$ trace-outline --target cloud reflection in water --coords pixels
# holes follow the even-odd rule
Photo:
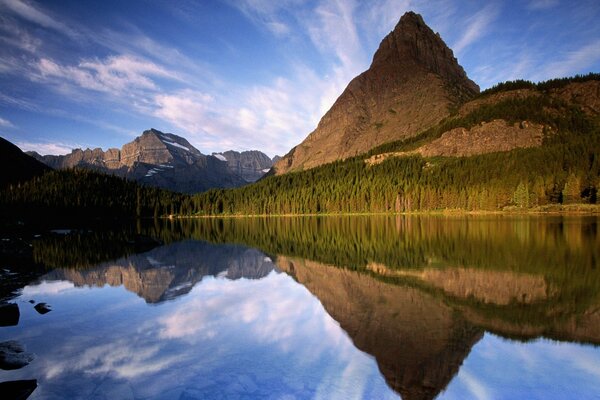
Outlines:
[[[207,276],[186,295],[170,302],[149,306],[122,288],[81,288],[69,290],[66,297],[63,292],[30,287],[27,293],[45,293],[44,300],[54,305],[55,311],[43,319],[27,312],[22,322],[21,339],[38,354],[37,360],[26,369],[12,373],[10,377],[34,376],[40,380],[40,386],[32,398],[83,398],[109,396],[124,398],[150,397],[171,398],[213,398],[218,395],[233,399],[238,395],[253,398],[321,398],[325,399],[378,398],[397,398],[396,394],[388,388],[372,357],[356,349],[346,334],[325,311],[318,299],[287,275],[273,271],[263,279],[244,279],[232,280]],[[94,300],[103,291],[104,299],[124,306],[92,310],[101,304]],[[66,287],[65,282],[53,282],[56,287]],[[90,313],[80,314],[80,309],[89,309]]]

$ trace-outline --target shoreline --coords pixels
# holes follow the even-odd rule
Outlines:
[[[453,209],[399,212],[368,212],[346,213],[314,213],[292,214],[242,214],[200,215],[170,215],[161,218],[164,219],[176,219],[221,218],[263,218],[274,217],[278,218],[305,217],[328,217],[351,216],[493,216],[600,216],[600,204],[575,204],[571,205],[549,205],[526,209],[512,208],[501,210],[473,210]]]

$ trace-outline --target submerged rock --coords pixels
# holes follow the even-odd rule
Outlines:
[[[35,310],[40,314],[45,314],[51,311],[50,307],[48,304],[41,302],[43,303],[39,303],[34,306]]]
[[[0,342],[0,368],[6,370],[12,370],[21,368],[29,364],[34,359],[34,355],[32,353],[26,352],[24,346],[18,341],[11,340],[11,341]]]
[[[0,326],[15,326],[18,324],[20,316],[18,305],[14,303],[4,304],[0,305]]]
[[[37,387],[37,380],[24,380],[12,381],[0,382],[0,393],[2,393],[2,398],[9,400],[24,400],[28,398],[33,392]]]

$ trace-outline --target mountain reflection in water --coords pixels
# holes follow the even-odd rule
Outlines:
[[[600,392],[600,348],[600,272],[597,268],[600,252],[597,218],[529,218],[334,217],[328,218],[302,218],[165,221],[141,228],[140,233],[166,241],[166,245],[87,268],[58,268],[24,289],[20,300],[22,329],[10,329],[39,359],[23,370],[1,374],[2,380],[45,377],[32,398],[114,396],[125,398],[282,398],[386,398],[401,395],[402,399],[465,398],[589,398]],[[21,305],[31,297],[52,304],[54,311],[40,318]],[[56,254],[61,245],[54,241],[50,250],[40,241],[36,254]],[[79,383],[77,391],[62,393],[67,381]],[[56,344],[49,349],[38,342],[43,337]],[[140,303],[125,292],[122,288],[144,299]]]
[[[122,285],[128,290],[135,293],[150,303],[157,303],[186,294],[206,276],[216,276],[237,279],[243,278],[258,279],[265,277],[275,268],[271,259],[258,250],[234,245],[222,245],[218,246],[198,241],[182,241],[158,247],[148,252],[127,257],[86,269],[57,269],[43,278],[49,280],[69,280],[77,286],[118,286]]]

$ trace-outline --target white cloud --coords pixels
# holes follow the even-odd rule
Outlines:
[[[600,60],[600,40],[596,40],[575,50],[567,53],[563,59],[558,61],[552,62],[542,69],[540,73],[535,76],[535,79],[540,80],[571,75],[575,73],[584,71],[595,63]]]
[[[14,14],[22,18],[46,28],[55,30],[76,40],[80,35],[63,23],[59,21],[27,2],[19,0],[0,0],[0,7],[8,10]]]
[[[207,124],[208,120],[207,116],[210,104],[213,100],[212,96],[203,93],[187,89],[179,92],[168,94],[159,94],[154,97],[156,108],[154,111],[154,116],[163,119],[184,130],[187,132],[196,134],[210,132],[212,130]]]
[[[95,59],[91,60],[82,60],[77,66],[63,66],[50,59],[44,58],[40,59],[36,65],[39,74],[37,78],[48,80],[56,78],[55,83],[59,84],[70,83],[85,89],[110,93],[115,95],[130,94],[129,90],[158,90],[157,84],[150,77],[158,77],[174,79],[179,79],[177,75],[152,62],[127,55],[110,56],[102,60]]]
[[[90,347],[86,349],[76,357],[66,360],[58,360],[47,368],[46,378],[55,379],[63,373],[75,371],[83,371],[88,374],[99,375],[113,374],[120,378],[128,379],[137,378],[141,376],[158,372],[179,361],[180,356],[165,356],[160,353],[160,347],[156,345],[139,345],[134,348],[130,345],[128,340],[120,339],[114,343],[102,344]]]
[[[1,31],[0,41],[6,45],[11,47],[15,47],[23,51],[30,53],[35,53],[41,45],[42,41],[38,38],[31,35],[24,29],[12,18],[0,15],[0,33]]]
[[[491,26],[493,21],[498,14],[498,10],[494,4],[490,4],[479,11],[469,18],[468,19],[466,30],[465,30],[460,38],[452,47],[455,54],[459,54],[466,48],[473,43],[478,40],[486,34]]]
[[[559,4],[559,0],[532,0],[527,7],[533,10],[540,10],[547,9],[555,7]]]
[[[64,281],[44,281],[40,283],[35,285],[28,285],[24,287],[22,291],[22,295],[26,297],[30,296],[49,295],[53,295],[61,293],[70,290],[74,288],[74,284],[72,282]]]
[[[259,26],[263,26],[277,36],[284,36],[290,33],[291,29],[288,24],[284,22],[284,18],[283,14],[306,3],[306,0],[281,0],[277,1],[267,0],[234,0],[229,3],[241,12],[252,21]]]
[[[353,15],[357,6],[354,0],[344,0],[335,2],[322,2],[314,11],[314,18],[307,20],[307,29],[314,46],[327,55],[333,53],[341,65],[344,74],[348,74],[353,77],[363,69],[367,63],[367,59],[365,55],[358,35],[356,23]]]
[[[373,40],[378,44],[389,32],[393,30],[402,15],[411,9],[411,0],[380,0],[382,1],[369,2],[365,10],[361,9],[359,13],[365,17],[359,23],[361,27],[367,35],[371,35]]]
[[[10,128],[15,126],[8,120],[4,119],[0,117],[0,127]]]
[[[82,146],[64,144],[64,143],[55,142],[51,143],[47,142],[36,142],[22,141],[18,141],[14,143],[24,152],[29,151],[34,151],[42,155],[62,155],[70,153],[72,149],[77,148]]]
[[[472,395],[471,398],[479,400],[488,400],[494,398],[490,394],[490,390],[479,380],[474,376],[469,373],[463,368],[459,373],[458,377],[466,386]]]

